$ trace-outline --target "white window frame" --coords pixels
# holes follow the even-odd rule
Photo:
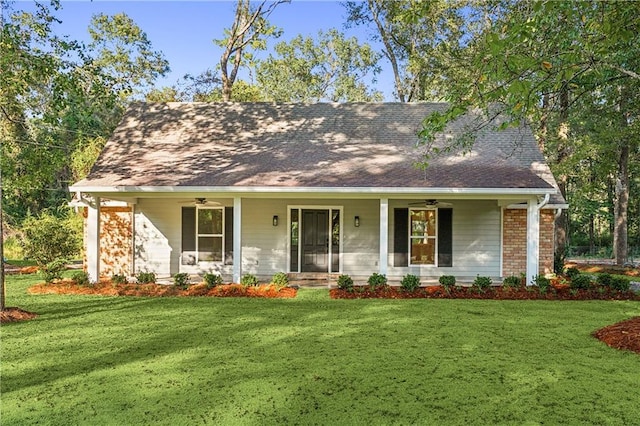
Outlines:
[[[438,208],[424,207],[415,208],[411,207],[408,210],[408,224],[409,222],[408,231],[408,250],[409,266],[426,267],[431,268],[438,267],[438,224],[439,220],[438,213]],[[412,212],[416,211],[433,211],[435,214],[435,232],[433,236],[412,236]],[[433,239],[435,243],[434,260],[434,264],[413,263],[411,262],[412,256],[412,239],[426,239]]]
[[[224,264],[225,256],[225,214],[224,207],[218,207],[196,206],[196,219],[195,217],[196,225],[196,263],[219,264]],[[202,210],[219,210],[221,213],[221,226],[222,234],[201,234],[199,231],[199,212]],[[221,237],[221,261],[200,261],[199,239],[202,237],[210,237],[214,238],[217,237]]]

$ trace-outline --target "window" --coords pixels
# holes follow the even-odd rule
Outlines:
[[[224,213],[223,208],[197,208],[196,237],[197,244],[196,248],[198,261],[217,262],[222,262],[223,258],[224,236]]]
[[[410,209],[409,211],[410,225],[409,223],[410,263],[413,265],[436,265],[437,241],[437,210],[433,209]]]

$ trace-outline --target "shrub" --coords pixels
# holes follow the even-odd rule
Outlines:
[[[492,281],[490,277],[480,276],[478,275],[475,279],[473,283],[473,286],[479,290],[483,291],[484,290],[488,288],[492,285]]]
[[[288,275],[284,272],[279,272],[275,274],[274,274],[271,281],[275,286],[279,288],[283,288],[287,286],[289,284],[289,280]]]
[[[343,290],[352,291],[354,287],[354,284],[352,278],[348,275],[343,275],[345,274],[338,276],[337,282],[337,286],[338,288]]]
[[[583,274],[579,274],[572,278],[570,284],[570,288],[575,290],[580,289],[587,289],[591,286],[592,282],[591,277],[587,275]]]
[[[58,259],[44,265],[40,267],[40,272],[43,278],[46,283],[51,283],[55,279],[62,279],[62,272],[66,269],[67,259]]]
[[[256,276],[252,274],[246,274],[241,277],[241,284],[246,287],[251,286],[257,286],[258,284],[258,280]]]
[[[568,278],[572,280],[581,273],[580,272],[576,267],[571,267],[566,269],[565,274]]]
[[[452,287],[456,284],[456,280],[455,276],[451,275],[443,275],[439,277],[439,282],[443,287],[448,288]]]
[[[47,212],[43,212],[39,217],[29,217],[24,221],[23,226],[24,238],[21,243],[23,248],[25,257],[34,260],[41,269],[45,268],[59,259],[70,259],[79,254],[81,241],[80,238],[81,233],[76,230],[70,218],[61,218]]]
[[[156,281],[156,275],[154,272],[142,271],[136,275],[137,283],[142,284],[155,283]]]
[[[78,271],[74,272],[71,279],[78,285],[83,286],[89,285],[90,283],[89,276],[87,272],[81,271]]]
[[[613,278],[610,274],[606,273],[602,273],[597,276],[596,283],[599,285],[606,287],[611,287],[612,279]]]
[[[204,281],[207,288],[212,288],[222,284],[223,282],[221,275],[217,274],[209,273],[205,273],[203,276],[203,281]]]
[[[111,278],[112,283],[115,284],[126,284],[129,282],[128,281],[127,277],[123,274],[113,274]]]
[[[536,285],[539,289],[541,293],[545,292],[549,289],[551,285],[551,281],[543,275],[536,275],[533,279],[532,283]]]
[[[503,281],[503,286],[506,287],[514,288],[521,287],[522,283],[522,281],[520,277],[513,275],[511,276],[505,277]]]
[[[409,274],[404,276],[403,277],[401,281],[401,287],[405,290],[411,292],[415,291],[420,285],[420,281],[419,277],[414,275]]]
[[[562,274],[562,273],[564,269],[565,259],[566,257],[564,252],[558,252],[554,253],[554,258],[553,269],[555,274],[557,275]]]
[[[374,273],[368,278],[367,284],[368,283],[371,289],[374,289],[378,287],[383,287],[387,285],[387,280],[386,275],[382,274]]]
[[[188,286],[190,282],[190,278],[188,273],[176,273],[173,278],[174,284],[177,288],[186,289]]]
[[[615,290],[620,291],[628,291],[630,288],[630,283],[629,279],[623,277],[617,276],[613,276],[611,280],[611,282],[610,287]]]

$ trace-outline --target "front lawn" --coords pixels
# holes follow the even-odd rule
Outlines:
[[[9,304],[40,314],[36,320],[1,325],[1,416],[3,424],[507,424],[634,424],[640,416],[637,391],[640,380],[640,355],[614,350],[589,335],[591,331],[640,314],[640,302],[622,301],[559,302],[555,301],[429,300],[330,300],[327,290],[300,290],[296,299],[145,298],[88,296],[28,295],[25,289],[37,281],[36,276],[10,276],[7,283]]]

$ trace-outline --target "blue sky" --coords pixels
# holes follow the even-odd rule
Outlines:
[[[170,85],[187,73],[196,74],[217,65],[222,51],[212,40],[223,37],[223,29],[230,26],[233,20],[235,2],[230,1],[62,1],[62,9],[55,14],[63,22],[55,27],[58,35],[68,35],[73,39],[84,40],[88,38],[87,27],[93,14],[102,13],[111,15],[116,13],[125,12],[146,32],[155,49],[162,51],[170,64],[171,72],[168,76],[157,82],[157,86]],[[363,42],[369,42],[366,28],[344,29],[346,11],[338,1],[293,1],[289,4],[284,4],[277,7],[269,19],[271,23],[283,29],[283,35],[278,41],[289,39],[301,34],[305,36],[315,36],[319,30],[326,31],[331,28],[336,28],[344,32],[349,36],[355,36]],[[383,75],[378,76],[377,89],[384,93],[386,101],[393,100],[392,74],[383,70]],[[13,6],[17,9],[31,9],[32,2],[19,1]],[[274,45],[277,41],[270,41],[270,46]]]

